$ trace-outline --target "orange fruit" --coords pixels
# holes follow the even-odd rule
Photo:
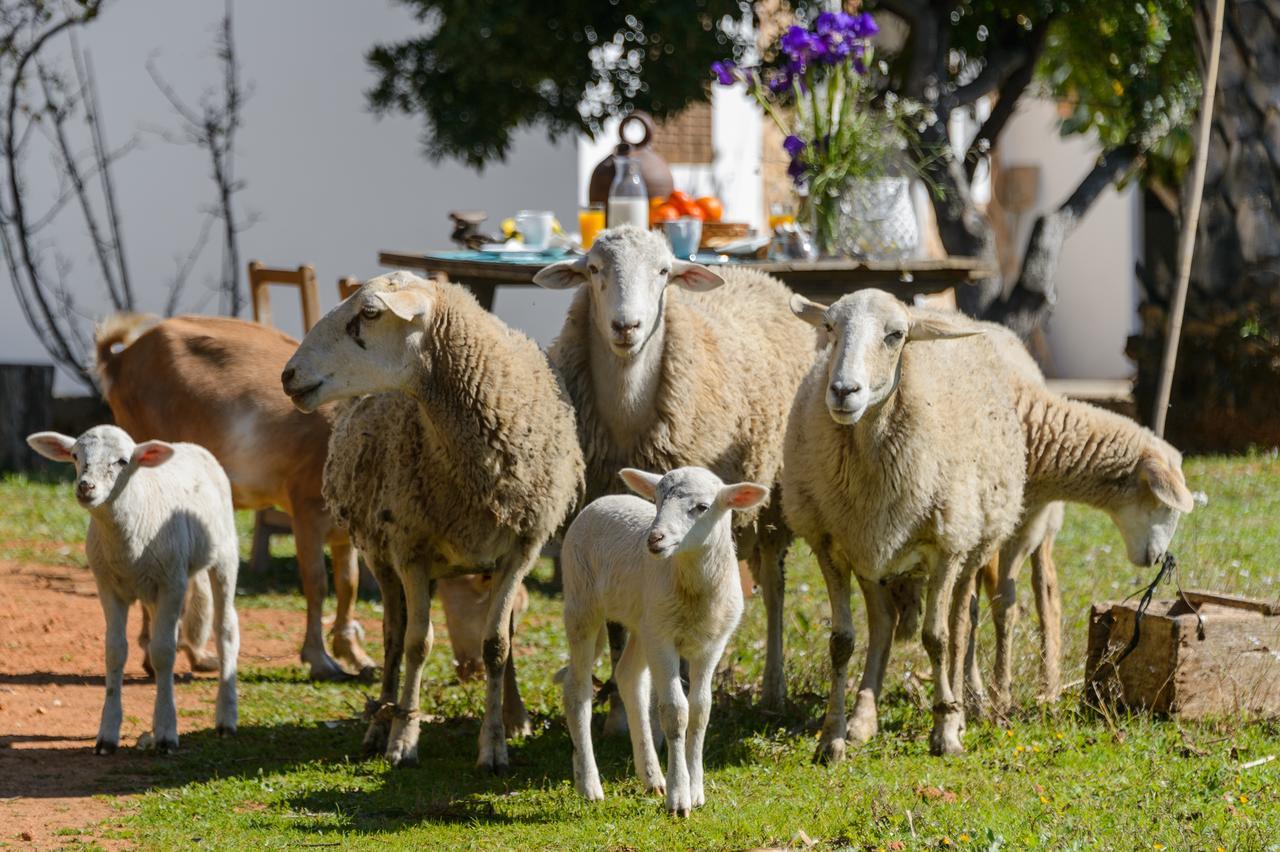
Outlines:
[[[706,221],[715,223],[720,222],[723,216],[723,204],[718,198],[710,196],[706,196],[697,198],[696,203],[706,215]]]
[[[651,222],[655,224],[667,221],[673,221],[681,218],[682,212],[669,202],[664,202],[651,210]]]
[[[678,190],[673,190],[669,195],[667,200],[672,203],[678,206],[682,204],[693,202],[690,196],[682,191]]]

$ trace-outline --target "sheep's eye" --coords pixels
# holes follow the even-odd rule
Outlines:
[[[375,305],[370,304],[364,306],[361,310],[361,314],[364,318],[372,320],[378,318],[382,311]]]
[[[670,272],[670,268],[662,268],[658,273],[660,277],[667,277]]]
[[[697,514],[701,514],[706,512],[710,508],[708,503],[699,503],[695,505],[694,509]]]
[[[599,275],[600,271],[599,267],[595,265],[589,265],[588,270],[591,275]]]
[[[120,458],[115,461],[115,464],[120,467],[124,467],[128,465],[128,459]]]
[[[895,344],[901,340],[904,336],[904,332],[900,330],[894,330],[887,334],[884,339],[887,344]]]
[[[834,332],[834,324],[830,322],[825,322],[824,326],[827,332],[833,334]]]

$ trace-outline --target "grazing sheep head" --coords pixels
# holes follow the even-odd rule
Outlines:
[[[1181,468],[1181,456],[1173,447],[1155,438],[1144,450],[1140,462],[1128,478],[1116,507],[1108,512],[1125,539],[1127,556],[1133,564],[1146,567],[1155,564],[1167,551],[1181,516],[1194,508],[1194,500],[1186,485]]]
[[[174,446],[162,441],[152,441],[136,444],[125,431],[115,426],[104,425],[90,428],[77,439],[55,432],[38,432],[27,437],[27,442],[36,452],[54,461],[74,463],[77,472],[76,498],[83,507],[93,509],[110,501],[126,486],[133,471],[140,467],[155,467],[168,461],[174,455]]]
[[[722,285],[723,278],[703,265],[675,259],[665,238],[661,235],[630,226],[605,231],[599,235],[587,255],[551,265],[535,274],[534,283],[548,289],[566,289],[585,284],[589,288],[592,313],[598,334],[617,356],[627,358],[635,356],[649,339],[662,321],[665,289],[669,283],[694,291],[706,291]]]
[[[678,553],[698,550],[706,544],[715,530],[723,524],[724,532],[728,531],[728,516],[733,511],[746,511],[757,507],[768,498],[768,487],[750,482],[727,485],[717,476],[704,468],[685,466],[661,475],[624,467],[619,474],[633,491],[656,504],[656,513],[646,538],[649,551],[660,558],[668,558]]]
[[[421,350],[426,328],[423,318],[431,313],[437,291],[431,283],[402,270],[371,279],[322,318],[305,336],[280,377],[285,392],[300,411],[309,412],[329,401],[376,393],[399,391],[409,386],[422,366]]]
[[[933,315],[920,314],[884,290],[864,289],[844,296],[828,308],[797,294],[791,297],[791,310],[800,318],[812,325],[825,328],[833,342],[828,357],[828,381],[826,400],[831,418],[841,425],[855,424],[869,409],[881,404],[892,395],[899,381],[901,357],[905,345],[911,342],[957,338],[983,333],[979,329]]]

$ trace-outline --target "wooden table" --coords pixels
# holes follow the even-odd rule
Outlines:
[[[815,300],[829,303],[854,290],[875,287],[887,290],[904,299],[920,294],[936,293],[992,276],[995,271],[979,258],[953,257],[941,260],[865,261],[846,259],[807,261],[762,261],[733,259],[713,253],[700,253],[696,260],[713,267],[728,264],[750,267],[775,275],[795,291]],[[381,251],[378,256],[380,265],[417,271],[444,273],[450,280],[468,287],[484,307],[492,309],[495,290],[499,286],[533,287],[533,276],[544,267],[563,258],[532,255],[519,259],[498,259],[472,251],[435,251],[423,253]]]

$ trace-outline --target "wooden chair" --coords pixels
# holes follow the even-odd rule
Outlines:
[[[248,266],[250,292],[254,320],[265,325],[272,325],[269,286],[276,285],[297,287],[300,293],[304,333],[312,328],[320,318],[319,298],[314,267],[305,264],[293,269],[267,267],[256,261],[251,261]],[[286,512],[272,508],[256,512],[249,567],[252,573],[262,573],[267,570],[270,558],[270,536],[292,533],[291,519]]]
[[[360,279],[353,276],[347,276],[339,279],[337,285],[340,300],[345,300],[365,283]]]

